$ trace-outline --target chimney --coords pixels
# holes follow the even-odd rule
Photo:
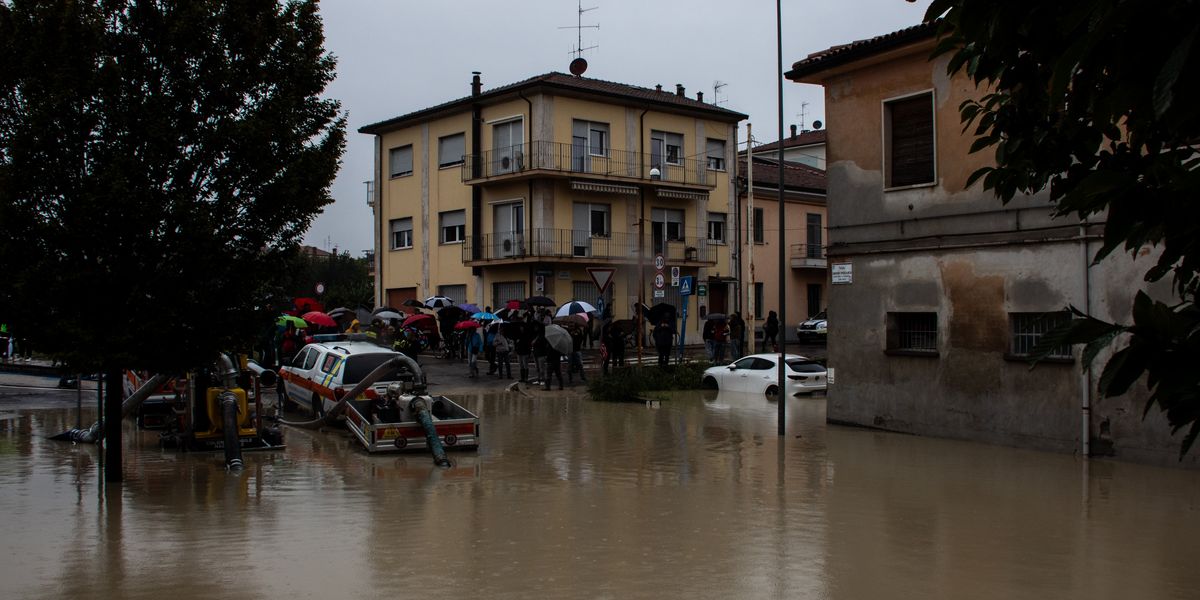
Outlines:
[[[677,96],[681,96],[679,97],[685,96],[685,89],[683,85],[681,84],[677,84],[676,87],[676,92]]]
[[[655,91],[658,92],[662,92],[662,85],[660,84],[656,84]]]
[[[481,80],[480,78],[481,72],[475,71],[471,73],[473,74],[471,88],[471,96],[477,96],[481,94]]]
[[[797,136],[797,125],[793,124],[790,126],[791,136],[793,138]]]
[[[697,101],[699,102],[703,102],[703,93],[702,91],[698,91],[696,97]]]

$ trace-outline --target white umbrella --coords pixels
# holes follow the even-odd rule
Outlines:
[[[544,334],[547,343],[555,350],[561,354],[568,354],[572,352],[573,348],[573,342],[570,333],[565,329],[558,325],[551,324],[545,327]]]
[[[557,317],[561,317],[573,314],[593,312],[597,312],[596,308],[587,302],[575,300],[565,304],[558,309],[555,315]]]
[[[440,309],[455,305],[455,301],[450,298],[443,296],[431,296],[424,301],[424,306],[431,309]]]

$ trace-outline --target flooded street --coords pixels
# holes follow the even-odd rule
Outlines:
[[[0,415],[0,554],[0,598],[372,598],[387,597],[636,598],[1195,598],[1200,585],[1200,478],[1197,473],[824,425],[823,399],[788,399],[788,436],[776,436],[776,405],[760,397],[682,393],[658,405],[601,403],[565,396],[530,398],[515,394],[455,396],[482,419],[482,448],[476,453],[452,453],[453,469],[438,469],[425,454],[368,456],[341,429],[322,432],[287,429],[283,451],[247,453],[244,473],[226,473],[221,456],[158,450],[155,432],[138,432],[126,421],[125,483],[103,488],[97,448],[46,439],[76,423],[74,410],[6,408]]]

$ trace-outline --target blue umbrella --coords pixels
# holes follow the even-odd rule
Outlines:
[[[481,309],[477,306],[473,304],[469,303],[464,303],[456,305],[468,314],[480,312]]]
[[[471,318],[482,321],[485,320],[490,321],[494,320],[498,320],[497,315],[488,312],[484,312],[480,311],[475,313],[471,315]]]

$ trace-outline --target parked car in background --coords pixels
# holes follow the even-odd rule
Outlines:
[[[799,341],[804,342],[817,342],[824,343],[827,338],[827,324],[826,311],[822,311],[797,325],[796,336]]]
[[[775,396],[778,392],[778,354],[756,354],[744,357],[728,365],[710,367],[703,373],[702,383],[705,388]],[[787,394],[792,395],[817,391],[824,391],[826,387],[826,369],[824,365],[803,356],[788,354],[785,358],[785,385]]]

